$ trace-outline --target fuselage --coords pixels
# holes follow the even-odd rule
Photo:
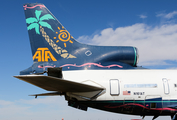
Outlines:
[[[177,106],[177,70],[152,70],[144,69],[142,70],[85,70],[67,71],[63,71],[63,75],[64,79],[66,79],[84,83],[84,82],[88,81],[96,83],[105,88],[104,93],[100,94],[100,96],[93,100],[88,100],[78,96],[77,98],[77,93],[67,93],[68,96],[72,97],[77,99],[79,103],[95,108],[113,112],[129,114],[140,115],[152,115],[156,114],[161,115],[167,115],[172,114],[176,111],[175,107]]]
[[[47,9],[45,5],[38,3],[28,3],[24,5],[25,17],[31,46],[33,62],[32,66],[20,72],[20,75],[15,77],[21,80],[25,81],[48,91],[50,91],[50,93],[37,94],[33,96],[43,96],[64,95],[66,100],[68,101],[68,105],[80,109],[85,110],[89,107],[107,111],[126,114],[139,115],[145,116],[150,115],[154,116],[154,119],[161,115],[167,115],[176,116],[175,120],[177,120],[177,74],[177,70],[152,70],[144,69],[141,67],[137,67],[139,55],[137,47],[129,46],[99,46],[83,44],[78,42],[74,38],[49,10]],[[42,74],[47,73],[47,76]]]

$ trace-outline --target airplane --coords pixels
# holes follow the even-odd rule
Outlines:
[[[39,96],[64,96],[66,101],[68,101],[68,106],[87,111],[88,107],[111,112],[125,114],[142,116],[143,120],[145,116],[153,116],[153,120],[160,116],[171,116],[171,120],[177,120],[177,70],[156,70],[146,69],[137,65],[139,58],[138,48],[131,46],[98,46],[83,44],[78,42],[74,38],[48,9],[44,4],[38,3],[28,3],[23,5],[26,18],[27,28],[31,46],[33,62],[32,66],[24,70],[20,71],[20,75],[14,76],[19,79],[34,85],[50,92],[38,94],[31,95],[36,97]]]

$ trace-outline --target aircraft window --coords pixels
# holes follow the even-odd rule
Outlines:
[[[156,88],[157,86],[157,84],[126,84],[125,83],[124,88]]]
[[[156,108],[156,103],[151,103],[151,108]]]
[[[177,84],[174,84],[174,87],[177,87]]]

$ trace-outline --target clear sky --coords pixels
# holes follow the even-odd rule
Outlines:
[[[177,69],[177,56],[176,52],[177,48],[177,1],[173,0],[168,1],[166,0],[38,0],[37,3],[43,3],[78,41],[91,44],[98,45],[121,46],[121,45],[128,46],[136,46],[139,50],[140,57],[138,66],[154,69]],[[38,97],[38,99],[28,96],[31,94],[44,93],[46,91],[25,82],[24,82],[12,77],[18,75],[20,71],[25,69],[32,65],[32,57],[23,8],[23,4],[29,2],[36,2],[35,0],[4,0],[0,5],[0,38],[1,42],[0,47],[1,55],[0,64],[1,62],[0,76],[1,74],[0,83],[0,120],[61,120],[63,117],[66,120],[122,120],[139,119],[142,117],[136,116],[124,115],[101,111],[99,110],[90,109],[86,112],[69,107],[63,97]],[[170,117],[160,117],[156,120],[165,120],[170,119]],[[149,120],[153,117],[146,117],[145,120]]]

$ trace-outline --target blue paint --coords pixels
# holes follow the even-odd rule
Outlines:
[[[29,74],[33,72],[34,70],[37,74],[38,73],[45,70],[41,67],[37,67],[40,66],[51,66],[55,65],[55,67],[59,67],[64,66],[62,70],[68,70],[97,69],[138,69],[136,62],[137,60],[137,50],[135,47],[127,46],[98,46],[82,44],[76,41],[64,27],[57,20],[46,7],[42,4],[39,7],[39,4],[26,4],[25,14],[27,23],[29,36],[31,45],[32,53],[32,57],[36,54],[38,48],[48,48],[50,52],[57,60],[56,62],[52,61],[49,56],[48,59],[47,57],[48,62],[38,62],[39,57],[38,55],[35,59],[33,58],[34,63],[33,64],[30,68],[20,72],[21,76],[23,74]],[[41,57],[42,57],[42,51],[41,51],[37,54],[41,53]],[[44,58],[39,58],[42,59],[46,59],[44,55],[43,56]],[[34,24],[36,24],[34,26],[30,26]],[[33,71],[28,71],[28,70],[32,70]],[[66,65],[71,64],[68,66]],[[39,23],[40,27],[38,25]]]

